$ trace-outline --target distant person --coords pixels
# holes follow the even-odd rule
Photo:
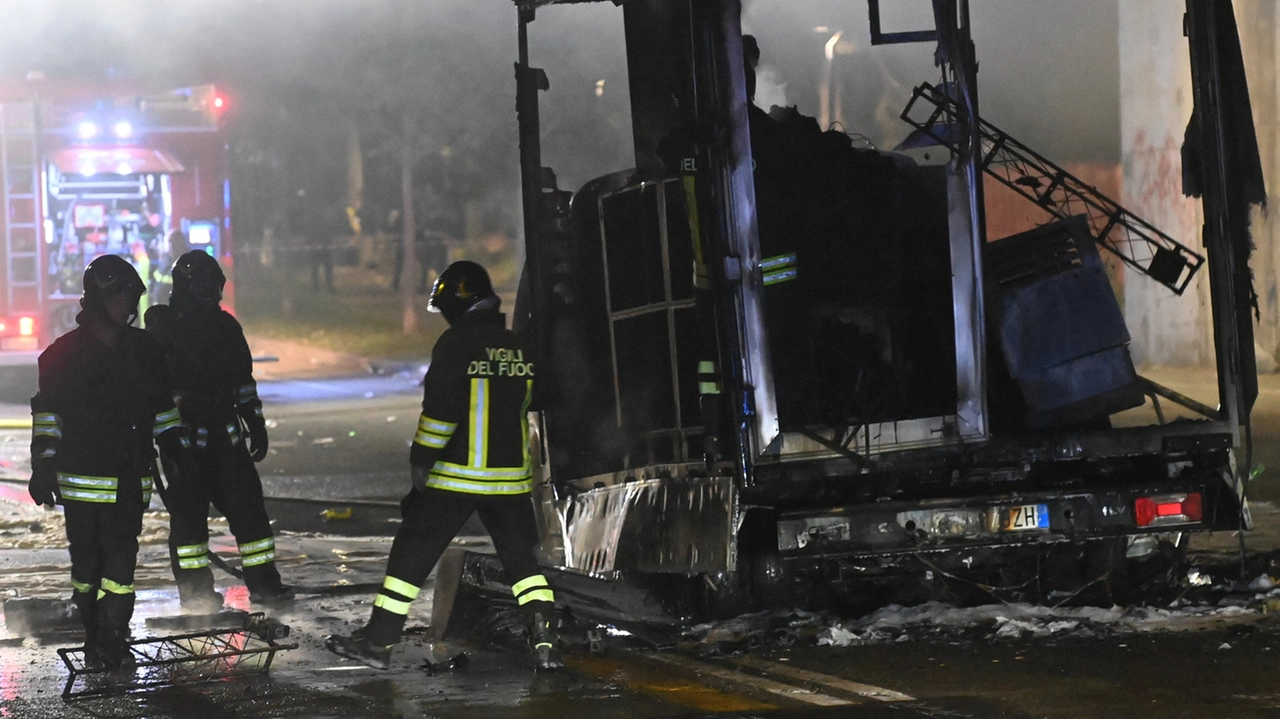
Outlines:
[[[419,295],[426,294],[429,276],[441,273],[448,263],[449,242],[460,233],[458,224],[432,185],[428,185],[424,188],[421,200],[416,206],[416,229],[414,239],[414,256],[417,262],[417,280],[415,291]],[[392,290],[399,290],[405,260],[402,235],[398,235],[396,247]],[[403,225],[397,212],[397,228],[402,229]]]
[[[168,257],[175,260],[183,255],[190,250],[190,242],[187,234],[180,230],[174,230],[169,234],[168,239],[169,244]]]
[[[157,254],[161,259],[153,265],[149,295],[150,301],[148,306],[160,304],[170,296],[172,288],[172,277],[170,273],[174,260],[187,252],[190,246],[188,236],[180,230],[173,230],[168,237],[169,251]],[[145,325],[145,308],[143,314]]]
[[[33,416],[31,498],[39,504],[64,506],[74,600],[85,629],[85,659],[88,666],[116,669],[133,664],[127,644],[135,602],[134,577],[143,512],[150,503],[156,472],[154,440],[180,465],[185,464],[181,420],[173,399],[162,348],[150,334],[130,326],[146,288],[131,264],[119,255],[104,255],[93,260],[84,271],[77,327],[55,341],[39,356],[39,393],[31,400]]]
[[[437,279],[429,301],[430,310],[442,313],[450,326],[436,343],[424,382],[423,409],[410,453],[412,488],[401,504],[403,521],[391,548],[385,577],[367,625],[348,636],[332,635],[325,642],[330,651],[380,669],[389,669],[392,648],[398,642],[410,608],[432,568],[471,514],[478,513],[494,544],[527,624],[535,669],[553,670],[563,666],[554,625],[554,595],[533,554],[538,536],[531,498],[532,470],[528,450],[527,411],[541,407],[543,392],[537,389],[530,347],[507,328],[485,269],[470,261],[452,263]]]
[[[310,269],[312,290],[335,293],[334,280],[334,252],[338,237],[350,230],[346,220],[345,209],[339,222],[335,213],[324,211],[316,212],[308,218],[307,247],[306,254]]]
[[[162,451],[168,488],[163,498],[171,517],[169,541],[171,562],[183,610],[201,615],[215,612],[223,607],[223,596],[215,590],[210,563],[208,516],[210,503],[226,517],[237,544],[251,603],[273,606],[293,600],[294,590],[284,586],[277,568],[275,542],[265,506],[260,477],[254,465],[266,457],[268,450],[267,428],[252,372],[252,356],[239,323],[219,306],[226,277],[216,260],[202,250],[192,250],[178,258],[172,271],[175,286],[168,305],[157,305],[147,313],[146,326],[164,349],[183,423],[191,430],[192,460],[182,465]]]

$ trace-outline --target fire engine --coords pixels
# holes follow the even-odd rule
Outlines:
[[[875,0],[869,0],[872,44],[916,43],[942,66],[943,81],[921,84],[901,98],[908,139],[892,150],[855,147],[845,133],[786,110],[767,114],[750,102],[750,58],[741,32],[739,0],[638,0],[622,4],[636,166],[565,190],[542,162],[538,101],[550,78],[528,58],[539,10],[559,0],[515,0],[519,34],[517,85],[527,259],[516,326],[537,340],[538,372],[557,388],[554,403],[537,417],[533,464],[545,565],[570,609],[597,619],[675,621],[762,606],[867,600],[898,584],[922,593],[1063,601],[1095,593],[1112,600],[1148,573],[1165,577],[1192,532],[1248,529],[1248,419],[1257,391],[1250,310],[1247,223],[1257,154],[1222,149],[1248,147],[1254,131],[1228,119],[1235,106],[1248,118],[1247,94],[1222,80],[1241,65],[1230,4],[1188,0],[1185,12],[1197,116],[1186,151],[1198,170],[1207,258],[1144,221],[979,115],[976,62],[966,0],[934,1],[934,27],[885,33]],[[1128,352],[1129,333],[1101,260],[1115,256],[1131,280],[1180,295],[1197,271],[1209,276],[1219,397],[1210,407],[1139,376]],[[985,177],[992,177],[1051,215],[1051,223],[989,242],[983,220]],[[461,574],[470,587],[498,582],[491,561],[470,555]],[[1119,427],[1111,417],[1150,400],[1156,420]],[[1178,403],[1195,416],[1166,423],[1159,401]]]
[[[0,301],[0,350],[38,349],[75,326],[82,271],[97,255],[116,254],[130,259],[149,288],[142,305],[167,300],[168,271],[177,255],[189,249],[204,249],[222,262],[230,278],[232,245],[227,150],[222,124],[226,100],[212,84],[149,94],[130,87],[45,79],[41,73],[31,73],[25,82],[0,85],[0,235],[0,265],[4,272]],[[227,302],[233,299],[233,282],[228,282]]]

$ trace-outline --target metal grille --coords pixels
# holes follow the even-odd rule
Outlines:
[[[687,461],[691,455],[688,443],[702,431],[699,425],[692,339],[695,335],[692,244],[686,224],[674,205],[683,206],[683,190],[678,179],[646,183],[601,196],[599,201],[606,308],[608,312],[618,426],[641,441],[636,448],[646,456],[628,456],[626,465]]]
[[[191,683],[237,676],[262,674],[268,671],[277,651],[297,648],[297,643],[279,644],[275,640],[279,625],[265,619],[261,613],[248,615],[243,629],[224,629],[132,641],[128,647],[136,665],[132,675],[121,677],[100,668],[91,668],[86,662],[84,647],[56,650],[69,673],[61,696],[65,699],[84,698],[153,688],[173,684]],[[287,635],[288,629],[284,626],[282,634]]]

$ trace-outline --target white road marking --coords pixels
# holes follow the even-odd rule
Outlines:
[[[915,701],[914,697],[889,689],[852,681],[761,659],[745,656],[728,659],[733,663],[781,676],[822,685],[834,689],[885,702],[906,701]]]
[[[656,652],[646,655],[651,658],[686,669],[803,702],[819,706],[840,706],[853,704],[848,700],[728,669],[722,668],[674,653],[664,652]]]

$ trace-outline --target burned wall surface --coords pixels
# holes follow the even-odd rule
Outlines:
[[[1277,202],[1280,197],[1280,121],[1280,79],[1276,64],[1280,59],[1280,27],[1277,22],[1280,11],[1276,0],[1236,0],[1235,7],[1264,176],[1267,185],[1269,210],[1259,208],[1254,210],[1252,220],[1252,235],[1256,248],[1252,263],[1255,287],[1259,302],[1259,317],[1256,332],[1259,372],[1273,370],[1275,357],[1280,350],[1280,252],[1276,240],[1280,232],[1280,218],[1276,217]]]
[[[1180,147],[1193,104],[1188,45],[1182,31],[1183,0],[1126,0],[1120,3],[1119,29],[1123,190],[1121,204],[1179,241],[1203,253],[1200,230],[1203,220],[1199,202],[1182,194]],[[1141,277],[1126,278],[1123,306],[1132,341],[1131,350],[1136,364],[1192,366],[1212,364],[1213,350],[1208,293],[1208,272],[1201,272],[1181,297],[1164,286]]]

